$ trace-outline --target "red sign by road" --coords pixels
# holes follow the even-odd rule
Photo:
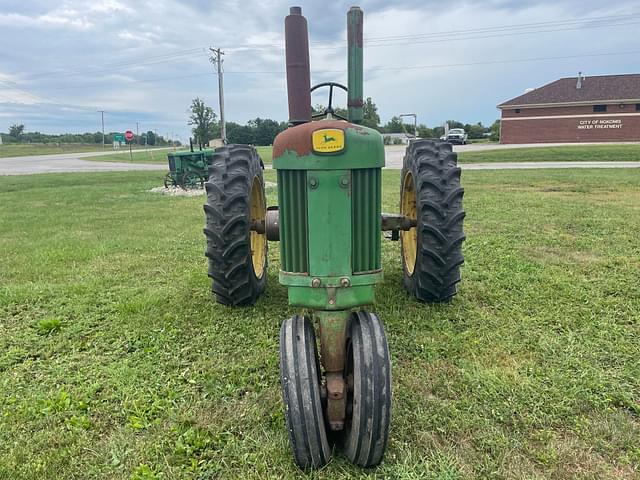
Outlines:
[[[129,130],[128,129],[125,133],[125,137],[127,141],[129,141],[133,140],[134,136],[133,132]]]

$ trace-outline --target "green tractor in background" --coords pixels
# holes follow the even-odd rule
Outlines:
[[[355,6],[347,14],[348,36],[348,87],[329,81],[311,88],[307,23],[299,7],[292,7],[285,21],[286,62],[290,128],[278,135],[273,146],[273,166],[277,171],[278,207],[267,208],[261,161],[254,147],[230,144],[215,151],[205,186],[207,192],[205,233],[213,293],[221,304],[232,306],[253,304],[266,287],[268,240],[280,242],[280,283],[288,287],[289,304],[301,308],[301,313],[283,321],[280,333],[280,370],[286,421],[295,461],[302,468],[319,468],[330,460],[333,443],[340,446],[351,461],[366,468],[380,463],[386,448],[391,414],[391,362],[382,320],[363,308],[374,303],[374,286],[382,280],[381,231],[388,231],[392,239],[400,241],[405,288],[421,302],[447,302],[455,295],[463,257],[463,190],[460,185],[460,170],[450,144],[437,140],[413,140],[407,149],[401,174],[400,214],[381,213],[381,170],[385,163],[383,139],[376,130],[360,126],[363,116],[363,12]],[[311,91],[321,87],[329,87],[329,107],[312,122]],[[348,91],[348,119],[336,114],[332,106],[334,88]],[[318,326],[320,357],[313,323]]]

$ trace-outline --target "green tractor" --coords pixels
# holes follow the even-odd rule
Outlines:
[[[311,88],[307,23],[299,7],[292,7],[285,21],[286,62],[290,128],[278,135],[273,146],[273,166],[277,171],[278,207],[267,208],[262,168],[255,148],[243,145],[229,145],[216,150],[205,186],[207,192],[205,233],[213,293],[221,304],[232,306],[252,305],[266,288],[268,241],[280,241],[280,283],[287,286],[289,303],[300,308],[300,314],[283,321],[280,333],[280,373],[287,428],[296,464],[302,468],[317,468],[327,463],[336,444],[351,461],[366,468],[380,463],[386,448],[391,414],[391,361],[382,320],[364,307],[374,304],[374,286],[382,280],[381,249],[382,230],[393,240],[399,240],[405,288],[421,302],[447,302],[455,295],[462,262],[463,217],[460,170],[450,144],[436,140],[414,140],[408,145],[401,174],[400,214],[381,213],[381,170],[385,163],[383,139],[377,131],[360,125],[363,118],[363,12],[355,6],[347,14],[348,38],[348,87],[329,81]],[[312,118],[311,91],[320,87],[329,87],[329,102],[325,112]],[[332,106],[334,88],[348,91],[348,119],[337,115]]]

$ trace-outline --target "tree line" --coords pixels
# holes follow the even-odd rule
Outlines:
[[[102,132],[91,132],[75,134],[70,133],[58,134],[47,134],[36,131],[32,132],[27,132],[24,124],[14,124],[10,126],[8,133],[2,133],[2,139],[4,143],[50,143],[73,144],[101,144],[103,140]],[[134,136],[132,143],[141,145],[158,146],[165,146],[171,143],[161,135],[157,135],[152,131],[148,131]],[[105,132],[104,140],[106,144],[112,144],[116,134],[123,132]]]
[[[287,122],[280,122],[270,119],[255,118],[244,125],[233,122],[226,122],[227,137],[228,143],[234,143],[258,145],[272,145],[276,135],[288,127]],[[192,102],[190,110],[189,125],[193,126],[192,131],[195,144],[208,145],[209,141],[221,137],[220,126],[216,113],[199,98],[195,98]],[[403,122],[401,118],[397,116],[392,117],[386,124],[381,125],[380,118],[377,112],[377,107],[370,97],[365,100],[363,107],[363,117],[362,125],[375,129],[382,133],[402,133],[413,134],[414,126]],[[485,126],[480,122],[473,124],[467,124],[454,120],[448,120],[449,128],[464,128],[468,135],[469,139],[479,139],[488,138],[494,141],[499,140],[499,129],[500,123],[498,119],[490,126]],[[418,124],[417,133],[420,138],[440,138],[444,133],[444,126],[437,126],[430,128],[423,124]],[[347,118],[348,113],[345,108],[334,108],[335,115]],[[312,108],[312,114],[322,114],[325,110],[325,106],[318,104]]]

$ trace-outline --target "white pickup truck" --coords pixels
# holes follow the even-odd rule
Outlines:
[[[445,140],[450,143],[455,144],[465,145],[467,143],[468,135],[463,128],[454,128],[449,130],[448,134],[441,137],[441,140]]]

